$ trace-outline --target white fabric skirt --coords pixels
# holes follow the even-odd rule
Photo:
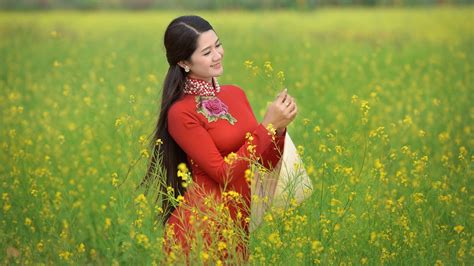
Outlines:
[[[251,207],[250,224],[249,228],[250,232],[256,229],[261,222],[265,214],[272,207],[276,207],[285,208],[289,206],[291,201],[295,200],[300,203],[312,194],[313,186],[295,146],[288,133],[286,131],[283,153],[279,162],[271,171],[262,172],[257,170],[255,166],[253,170],[254,174],[251,185]]]

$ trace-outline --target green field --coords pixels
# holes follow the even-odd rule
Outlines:
[[[284,73],[284,85],[296,99],[300,113],[288,130],[302,155],[315,188],[313,196],[300,206],[268,214],[262,227],[252,235],[250,264],[265,265],[335,264],[342,265],[474,265],[473,230],[474,98],[474,7],[418,9],[323,9],[312,12],[231,12],[199,13],[212,23],[225,48],[224,73],[218,82],[236,84],[244,89],[259,120],[263,117],[266,105],[282,89],[276,73]],[[0,13],[0,195],[0,264],[123,264],[128,265],[159,264],[175,260],[179,263],[180,254],[166,258],[162,254],[162,228],[152,220],[155,207],[134,200],[144,191],[135,189],[145,171],[147,139],[156,122],[161,86],[167,67],[162,39],[166,25],[180,12],[62,12]],[[196,250],[197,263],[219,263],[216,257]],[[253,68],[246,67],[245,61],[252,61]]]

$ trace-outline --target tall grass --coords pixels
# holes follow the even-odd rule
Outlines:
[[[213,24],[225,48],[224,73],[219,82],[237,84],[245,90],[257,116],[263,117],[266,105],[281,89],[269,80],[282,70],[285,85],[296,99],[300,110],[297,118],[288,129],[302,157],[315,189],[311,198],[303,203],[267,213],[262,226],[251,235],[249,264],[372,264],[435,265],[473,264],[472,208],[473,200],[473,86],[474,38],[471,7],[459,8],[397,9],[325,9],[303,13],[288,11],[250,13],[236,12],[199,13]],[[0,261],[6,264],[159,264],[181,260],[180,254],[166,258],[162,252],[163,230],[152,218],[161,211],[135,187],[145,172],[147,137],[152,131],[157,115],[161,86],[167,66],[162,45],[163,30],[178,12],[102,13],[63,12],[2,13],[0,17],[0,122],[0,178],[1,182]],[[198,264],[219,263],[218,258],[196,250]],[[265,61],[271,62],[273,76],[265,78]],[[244,62],[249,60],[257,67],[249,72]]]

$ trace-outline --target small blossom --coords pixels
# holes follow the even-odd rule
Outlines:
[[[77,251],[80,253],[84,253],[85,251],[85,245],[82,243],[80,243],[77,248]]]
[[[59,253],[59,257],[63,260],[65,261],[69,261],[73,254],[71,252],[67,251],[63,251]]]
[[[110,229],[111,223],[111,219],[110,218],[106,218],[105,220],[105,224],[104,228],[106,231],[109,227]]]
[[[455,231],[459,234],[464,230],[464,226],[460,225],[456,225],[454,228],[454,232]]]
[[[245,67],[251,69],[253,68],[253,61],[249,60],[246,60],[244,63]]]

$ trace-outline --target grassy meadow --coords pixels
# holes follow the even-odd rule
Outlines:
[[[284,84],[300,106],[298,116],[288,129],[303,159],[314,186],[313,196],[301,205],[268,213],[261,227],[251,235],[249,264],[256,265],[365,265],[474,265],[473,230],[474,98],[474,7],[403,9],[323,9],[312,12],[279,11],[267,12],[222,11],[197,13],[211,21],[225,48],[224,73],[218,82],[236,84],[244,89],[258,119],[263,117],[267,103],[273,99]],[[180,253],[164,257],[162,252],[163,230],[152,218],[160,210],[152,205],[153,199],[141,197],[142,189],[135,189],[145,171],[149,135],[155,125],[159,106],[161,86],[167,67],[162,39],[165,28],[174,17],[192,12],[81,12],[58,11],[21,13],[1,12],[0,17],[0,264],[78,264],[129,265],[182,263]],[[228,263],[215,256],[219,251],[194,250],[195,263],[204,265]]]

